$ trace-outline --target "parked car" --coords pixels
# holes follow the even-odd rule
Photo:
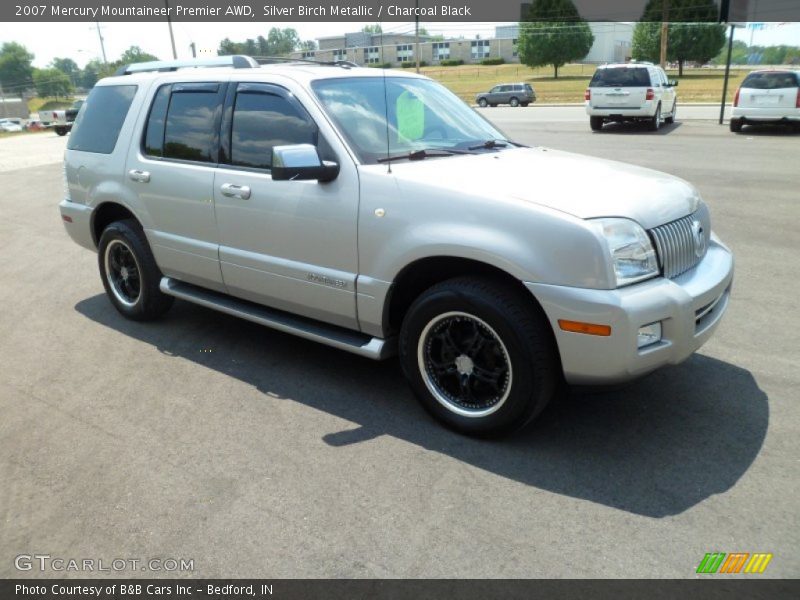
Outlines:
[[[749,73],[735,94],[730,127],[731,132],[739,132],[745,123],[790,123],[800,128],[800,71],[784,70],[758,70]]]
[[[0,131],[7,132],[18,132],[23,131],[23,128],[19,122],[15,119],[6,118],[4,119],[0,119]]]
[[[247,56],[130,65],[95,85],[77,119],[65,153],[65,196],[59,207],[66,230],[75,242],[98,253],[99,274],[111,304],[126,318],[145,321],[163,316],[176,297],[376,360],[398,353],[402,370],[423,406],[444,424],[467,434],[497,435],[531,421],[554,396],[560,383],[602,384],[624,381],[687,358],[711,337],[728,306],[733,275],[733,254],[711,231],[710,213],[697,190],[682,179],[631,165],[515,143],[438,83],[420,75],[347,66],[292,64],[261,66]]]
[[[40,118],[46,126],[53,127],[58,136],[64,136],[71,131],[73,124],[84,100],[76,100],[71,107],[64,110],[40,111]]]
[[[489,92],[476,94],[476,102],[479,106],[484,107],[489,106],[494,107],[500,104],[508,104],[513,107],[520,106],[524,107],[536,101],[536,96],[535,91],[531,85],[527,83],[508,83],[494,86]]]
[[[595,131],[600,131],[604,123],[633,121],[646,122],[651,130],[658,130],[662,123],[674,123],[677,112],[677,95],[675,89],[679,82],[669,80],[661,67],[648,63],[637,62],[598,66],[584,95],[586,111],[590,118],[590,128]]]

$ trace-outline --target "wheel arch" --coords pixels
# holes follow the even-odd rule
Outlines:
[[[97,206],[92,212],[91,221],[91,228],[92,238],[96,248],[98,247],[100,239],[105,228],[112,222],[127,219],[133,219],[142,227],[141,222],[132,211],[120,203],[112,201],[105,201]]]
[[[414,301],[428,289],[439,283],[456,277],[473,276],[494,280],[516,290],[525,298],[529,299],[531,305],[544,314],[540,304],[519,279],[507,271],[486,262],[470,258],[440,255],[420,258],[403,267],[394,279],[387,295],[383,310],[383,329],[387,337],[397,333],[408,310]]]

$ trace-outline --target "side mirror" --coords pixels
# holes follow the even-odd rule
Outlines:
[[[678,87],[678,80],[669,80],[669,85],[672,87]]]
[[[272,179],[277,181],[298,180],[317,180],[321,182],[333,181],[339,174],[339,164],[331,161],[322,161],[319,156],[316,147],[310,144],[296,144],[273,147],[271,173]]]

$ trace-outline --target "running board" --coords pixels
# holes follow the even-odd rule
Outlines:
[[[167,277],[162,277],[159,288],[163,293],[271,328],[375,360],[380,360],[393,356],[396,352],[395,339],[386,340],[302,317],[213,291]]]

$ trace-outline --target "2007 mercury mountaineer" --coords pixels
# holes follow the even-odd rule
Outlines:
[[[442,86],[424,77],[337,64],[259,64],[251,58],[239,56],[207,60],[133,65],[96,84],[78,116],[65,155],[66,197],[59,206],[68,233],[78,244],[98,252],[100,274],[110,301],[124,317],[142,320],[160,317],[177,297],[377,360],[397,352],[406,378],[426,409],[449,427],[474,435],[498,434],[522,426],[537,416],[561,383],[598,384],[623,381],[686,359],[711,336],[728,305],[733,272],[732,254],[711,231],[708,208],[692,186],[678,178],[642,168],[513,142]]]

